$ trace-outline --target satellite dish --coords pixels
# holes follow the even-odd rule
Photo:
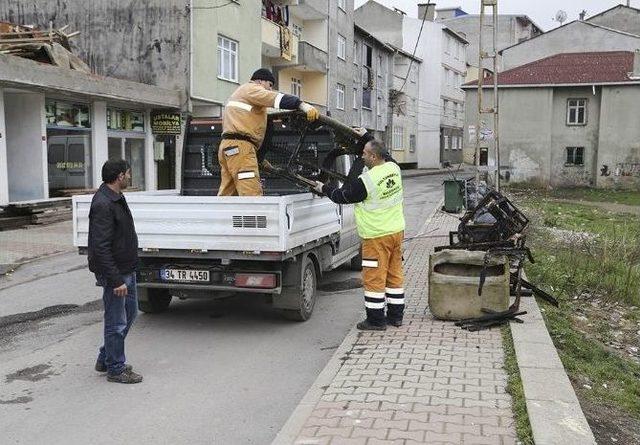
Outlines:
[[[567,13],[563,10],[558,10],[555,16],[555,21],[559,22],[562,25],[563,22],[566,21],[567,17]]]

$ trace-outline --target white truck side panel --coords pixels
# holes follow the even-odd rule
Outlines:
[[[142,192],[125,194],[134,219],[141,249],[158,249],[244,251],[259,251],[282,252],[340,231],[341,223],[337,205],[325,198],[318,198],[309,193],[283,196],[248,197],[182,196],[167,194],[150,194]],[[74,246],[87,247],[89,211],[92,195],[73,196]]]

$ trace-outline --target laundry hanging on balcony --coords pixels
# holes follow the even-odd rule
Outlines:
[[[288,61],[292,61],[292,34],[288,27],[280,25],[280,43],[281,57]]]

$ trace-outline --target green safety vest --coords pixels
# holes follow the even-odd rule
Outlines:
[[[403,189],[400,169],[398,165],[392,162],[386,162],[363,173],[359,176],[362,180],[367,190],[367,197],[363,202],[355,204],[355,216],[358,234],[363,239],[375,238],[399,232],[405,230],[405,224],[403,212]]]

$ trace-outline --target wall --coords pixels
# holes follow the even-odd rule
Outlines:
[[[504,176],[508,170],[509,181],[515,182],[538,179],[548,181],[550,177],[552,135],[551,131],[553,115],[552,111],[554,102],[552,89],[534,88],[506,88],[500,90],[500,125],[499,132],[501,167]],[[477,126],[477,90],[467,90],[463,149],[465,160],[471,160],[475,151],[475,136],[470,137],[469,126]],[[493,106],[493,90],[485,89],[483,103],[485,107]],[[495,164],[493,143],[481,142],[481,146],[489,147],[489,164]],[[493,118],[487,114],[483,128],[493,129]]]
[[[26,200],[43,199],[48,197],[46,144],[42,137],[46,135],[45,122],[45,99],[44,94],[30,93],[13,93],[5,92],[4,97],[6,129],[8,178],[9,186],[9,200],[13,202]]]
[[[233,3],[218,9],[196,9],[192,10],[193,18],[193,88],[192,95],[204,99],[223,104],[239,85],[248,81],[255,70],[261,67],[262,60],[261,53],[262,30],[261,21],[261,3],[256,1]],[[218,79],[217,44],[218,34],[238,42],[238,83]],[[195,8],[204,8],[212,5],[209,0],[194,0]]]
[[[357,24],[373,34],[382,42],[389,43],[397,47],[403,48],[403,16],[372,0],[370,0],[355,10],[355,19]]]
[[[279,71],[278,78],[280,82],[278,88],[281,92],[291,93],[291,78],[299,78],[302,82],[302,100],[318,105],[326,106],[327,88],[326,75],[322,73],[303,72],[292,68],[287,68]]]
[[[9,201],[8,169],[7,160],[7,148],[6,133],[5,120],[4,97],[4,91],[0,88],[0,205],[6,205]]]
[[[80,35],[72,39],[75,54],[85,61],[97,74],[162,86],[167,88],[185,90],[187,83],[189,47],[187,2],[176,0],[146,0],[142,2],[130,0],[91,1],[81,0],[5,0],[0,3],[0,19],[20,24],[32,24],[47,30],[51,20],[56,28],[69,24],[67,32],[80,31]]]
[[[595,96],[591,88],[554,88],[551,151],[551,177],[550,184],[555,185],[593,185],[595,160],[598,152],[598,139],[600,120],[600,91],[597,87]],[[587,98],[587,123],[583,126],[566,126],[567,102],[569,98]],[[574,147],[572,146],[584,147],[584,166],[566,166],[566,147]]]
[[[353,113],[352,107],[348,100],[351,96],[349,93],[353,87],[353,58],[352,50],[354,38],[354,7],[353,0],[346,0],[346,10],[339,9],[337,0],[332,0],[328,1],[329,31],[328,64],[328,108],[333,118],[343,122],[349,122]],[[337,109],[336,105],[336,88],[338,83],[344,85],[345,91],[344,110]],[[341,59],[337,57],[337,45],[338,33],[346,38],[345,60]]]
[[[600,28],[594,27],[582,22],[575,21],[533,39],[502,51],[502,69],[505,70],[560,53],[599,51],[611,51],[616,50],[633,51],[640,47],[640,37],[636,37],[618,33]]]
[[[628,8],[623,5],[620,5],[613,9],[600,15],[587,19],[587,21],[598,25],[604,26],[623,31],[633,34],[640,35],[640,10],[633,8]]]
[[[640,86],[613,86],[602,88],[598,158],[596,165],[596,182],[599,187],[620,187],[635,190],[640,189],[640,127],[637,120],[638,112],[630,111],[637,109],[640,102]]]

